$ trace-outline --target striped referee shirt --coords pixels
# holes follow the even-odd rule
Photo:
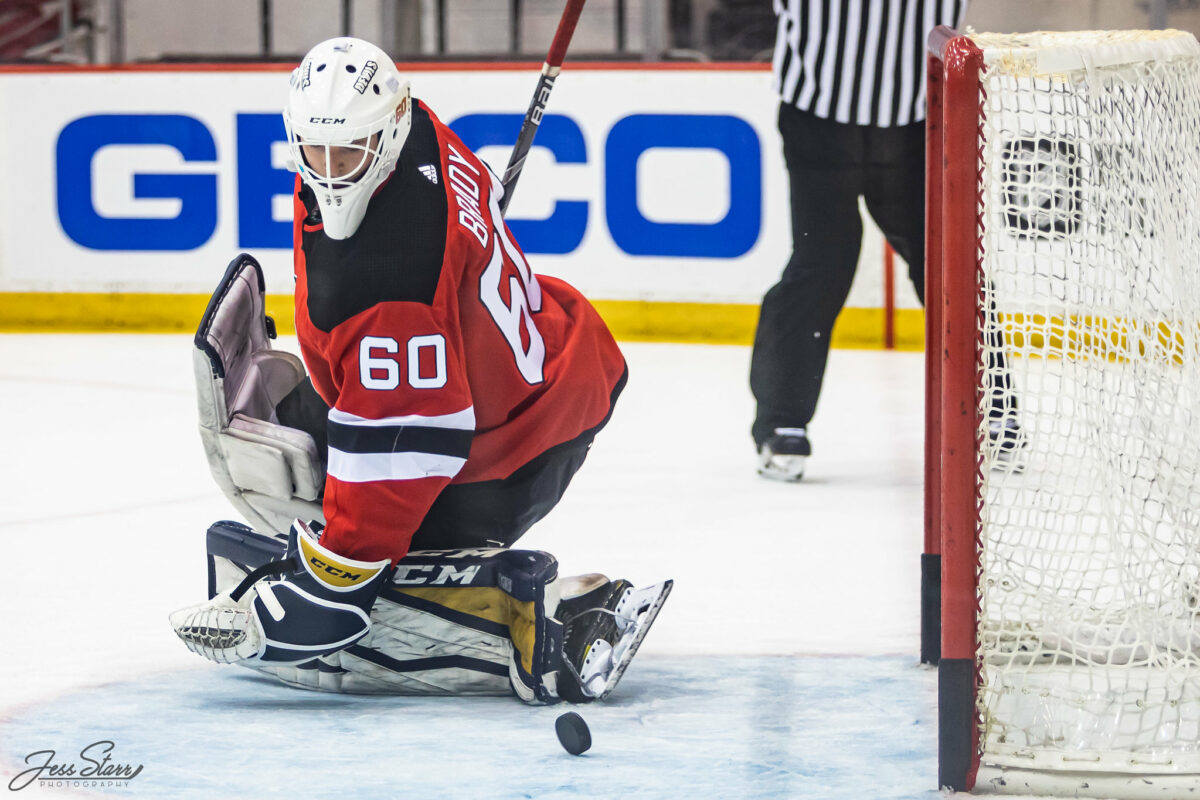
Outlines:
[[[891,127],[923,121],[925,114],[925,38],[937,24],[958,28],[969,0],[773,0],[779,23],[773,61],[773,86],[783,102],[837,123]]]

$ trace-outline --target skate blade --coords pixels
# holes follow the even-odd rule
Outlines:
[[[996,472],[1020,474],[1025,472],[1026,465],[1025,454],[1021,447],[1015,448],[993,448],[991,452],[991,469]]]
[[[600,700],[606,699],[616,687],[632,660],[670,593],[673,587],[673,580],[667,580],[656,586],[661,587],[658,596],[643,613],[639,615],[635,623],[636,631],[632,640],[613,669],[604,689],[595,699]]]
[[[773,455],[768,458],[761,460],[757,470],[759,475],[768,479],[785,482],[798,482],[803,478],[806,456],[785,456]]]
[[[991,464],[991,471],[1002,474],[1008,473],[1015,474],[1023,474],[1026,468],[1023,461],[998,459]]]

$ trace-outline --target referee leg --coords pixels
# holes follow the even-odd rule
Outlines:
[[[778,282],[763,298],[751,359],[750,386],[758,404],[752,435],[759,445],[778,427],[806,427],[814,413],[826,365],[832,328],[847,296],[856,268],[862,231],[857,202],[861,178],[861,135],[856,127],[827,121],[781,104],[779,122],[790,185],[793,253]]]
[[[891,246],[909,266],[909,276],[918,297],[924,304],[925,217],[925,124],[916,124],[891,128],[871,128],[868,133],[868,163],[864,199],[869,212]]]
[[[924,241],[925,217],[925,123],[894,128],[871,129],[867,151],[874,155],[867,171],[865,199],[868,210],[893,248],[909,264],[909,275],[919,299],[924,303],[925,254]],[[993,419],[1011,416],[1018,407],[1004,348],[1003,334],[997,325],[988,328],[987,370],[988,416]],[[989,314],[995,315],[995,307],[989,307]]]

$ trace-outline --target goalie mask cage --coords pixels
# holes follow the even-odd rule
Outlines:
[[[1200,47],[1189,33],[1153,31],[962,35],[941,27],[929,35],[926,570],[923,659],[939,661],[939,782],[957,790],[1104,797],[1200,797],[1200,227]]]

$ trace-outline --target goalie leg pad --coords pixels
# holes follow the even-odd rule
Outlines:
[[[318,690],[355,693],[421,695],[517,695],[530,704],[554,703],[563,627],[554,616],[558,603],[557,561],[551,555],[539,551],[481,548],[440,551],[415,551],[399,561],[370,612],[371,632],[349,647],[303,664],[285,666],[245,660],[241,664],[272,675],[287,684]],[[239,522],[215,522],[208,532],[209,597],[217,599],[265,563],[279,560],[285,549],[281,539],[258,534]]]
[[[512,690],[524,701],[535,705],[556,702],[556,684],[562,638],[562,626],[554,617],[558,602],[557,561],[545,552],[496,548],[414,551],[398,562],[392,582],[382,599],[409,605],[422,602],[431,615],[447,622],[457,618],[461,624],[486,632],[488,624],[507,638],[510,648],[506,665]]]

